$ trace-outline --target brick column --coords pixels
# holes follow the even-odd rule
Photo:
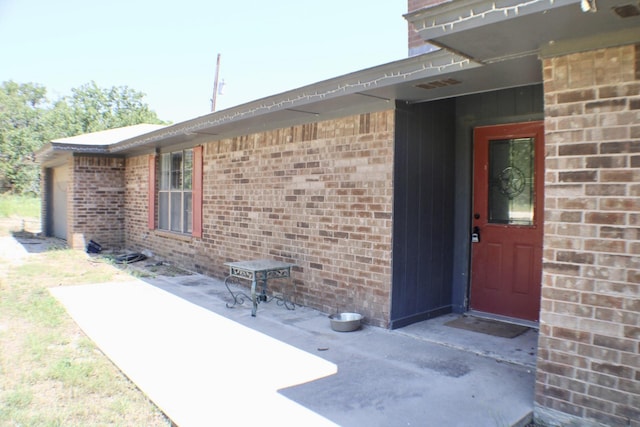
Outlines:
[[[545,231],[543,279],[535,413],[537,420],[553,425],[610,426],[640,426],[640,68],[640,46],[629,45],[544,59],[544,72],[546,147]]]
[[[125,172],[124,159],[120,158],[79,156],[73,158],[73,165],[70,178],[72,183],[68,196],[67,214],[69,218],[68,243],[73,249],[84,249],[89,240],[94,240],[102,245],[104,249],[121,249],[124,245],[124,199],[125,191],[124,176]]]

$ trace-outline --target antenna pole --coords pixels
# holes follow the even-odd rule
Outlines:
[[[218,52],[217,57],[215,75],[214,82],[213,95],[211,101],[211,112],[214,112],[216,108],[216,101],[218,90],[218,82],[219,76],[220,60],[221,56]]]

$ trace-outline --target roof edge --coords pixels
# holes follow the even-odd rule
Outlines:
[[[366,95],[366,91],[386,87],[397,83],[420,79],[441,74],[451,70],[482,66],[469,58],[446,50],[437,50],[420,55],[399,60],[336,77],[263,98],[182,122],[145,134],[122,141],[110,147],[111,152],[119,152],[172,138],[185,137],[203,130],[279,111],[299,108],[307,104],[353,94],[361,94]]]
[[[428,42],[440,36],[508,20],[516,17],[544,11],[580,2],[580,0],[456,0],[425,8],[403,15],[408,22],[412,24],[422,39]]]
[[[73,144],[47,143],[34,153],[36,162],[44,166],[46,166],[53,162],[54,163],[59,159],[69,155],[81,154],[102,155],[110,155],[109,145],[95,146],[97,145],[90,146],[79,144]]]

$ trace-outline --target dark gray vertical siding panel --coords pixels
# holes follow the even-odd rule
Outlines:
[[[408,175],[403,172],[407,170],[408,148],[408,125],[411,115],[409,111],[398,108],[396,109],[395,126],[394,165],[394,197],[393,220],[393,255],[392,260],[394,281],[392,285],[391,313],[398,311],[407,299],[407,290],[405,286],[398,286],[397,283],[407,283],[407,272],[406,265],[407,259],[406,240],[408,216],[406,205],[408,186]]]
[[[539,113],[544,111],[544,106],[543,87],[539,84],[534,86],[529,86],[516,89],[515,97],[517,101],[515,105],[515,116],[525,116],[529,115],[533,112]]]
[[[517,98],[512,91],[500,91],[498,92],[493,92],[495,98],[494,103],[494,108],[496,112],[493,117],[503,117],[511,115],[515,115],[516,111]]]
[[[418,121],[415,125],[415,136],[413,141],[415,157],[419,159],[420,179],[412,184],[415,188],[414,197],[420,201],[419,209],[413,215],[420,220],[420,227],[411,238],[415,240],[419,246],[418,261],[414,267],[419,281],[415,284],[417,291],[417,298],[419,303],[406,312],[412,313],[420,312],[425,301],[432,297],[432,283],[431,270],[433,229],[430,221],[424,220],[431,217],[433,207],[432,182],[436,178],[434,174],[432,149],[427,145],[434,142],[434,134],[431,124],[434,118],[421,106],[415,106]]]
[[[451,311],[451,282],[453,239],[453,166],[454,102],[449,100],[410,106],[399,104],[397,108],[394,180],[394,242],[391,328],[398,327]]]
[[[437,168],[437,175],[441,178],[434,183],[434,200],[438,201],[434,206],[433,216],[434,232],[433,246],[435,250],[434,257],[434,284],[440,286],[434,289],[434,296],[442,307],[451,305],[452,285],[451,274],[452,276],[454,229],[454,205],[455,185],[454,164],[455,160],[454,153],[454,117],[453,112],[454,102],[452,99],[449,103],[450,108],[437,110],[436,123],[444,124],[438,127],[441,133],[438,137],[441,151],[438,157],[433,157],[434,164]]]
[[[447,222],[441,211],[443,205],[448,196],[443,189],[447,179],[445,166],[448,162],[446,132],[443,132],[442,121],[442,110],[430,108],[424,103],[421,107],[421,115],[423,122],[422,130],[425,132],[419,140],[423,142],[420,146],[423,153],[421,157],[424,175],[420,183],[423,189],[419,195],[424,207],[421,211],[421,217],[424,222],[424,232],[420,233],[421,253],[423,261],[418,267],[423,282],[420,287],[422,299],[429,302],[425,308],[430,309],[450,304],[448,300],[443,300],[443,286],[451,286],[443,283],[442,264],[447,262],[443,256],[446,251],[446,245],[451,239],[443,234],[447,229]],[[437,143],[437,147],[429,146]]]
[[[421,210],[421,199],[419,196],[421,185],[422,168],[420,154],[420,147],[412,145],[410,140],[409,145],[407,167],[403,174],[407,174],[408,192],[405,202],[407,213],[407,228],[404,240],[405,241],[407,257],[405,266],[406,270],[407,289],[405,305],[405,309],[411,311],[418,310],[420,306],[420,300],[421,296],[419,284],[421,280],[418,267],[422,261],[421,258],[421,244],[420,239],[416,239],[412,237],[421,233],[424,226],[421,220],[419,213]],[[421,119],[414,113],[412,114],[413,120],[409,120],[409,130],[410,134],[416,132],[416,125]]]

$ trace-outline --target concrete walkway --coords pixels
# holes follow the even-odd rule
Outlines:
[[[135,383],[179,426],[243,426],[247,425],[324,426],[499,426],[525,425],[530,418],[533,404],[534,373],[531,347],[535,345],[535,334],[510,340],[446,327],[439,321],[391,331],[367,326],[356,332],[342,333],[331,331],[327,315],[304,307],[289,311],[273,302],[259,305],[257,317],[250,317],[250,304],[229,309],[224,305],[230,298],[222,281],[197,275],[136,280],[125,283],[112,283],[52,288],[52,292],[86,333],[117,366]],[[496,347],[512,348],[496,358]]]

